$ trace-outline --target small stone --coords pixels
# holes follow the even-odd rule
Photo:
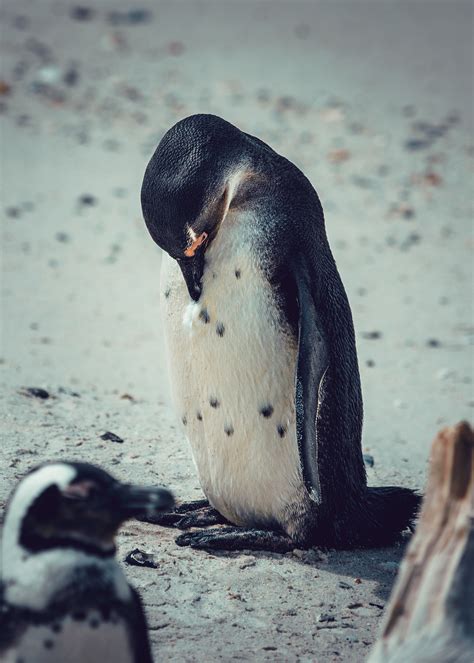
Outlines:
[[[100,434],[100,439],[104,440],[105,441],[111,441],[117,443],[122,443],[125,441],[121,437],[109,431],[108,431],[101,435]]]
[[[339,581],[339,587],[343,589],[351,589],[352,587],[350,584],[344,581]]]
[[[0,80],[0,96],[6,96],[10,94],[12,89],[10,85],[5,81],[4,80]]]
[[[96,197],[90,194],[82,194],[79,198],[79,204],[83,206],[93,206],[97,204],[97,200]]]
[[[21,389],[20,393],[28,397],[37,398],[43,400],[50,398],[49,392],[41,388],[31,387]]]
[[[154,559],[153,555],[136,548],[128,553],[124,559],[125,563],[132,565],[141,567],[154,568],[158,568],[158,565]]]
[[[169,43],[167,47],[168,53],[174,56],[180,56],[185,50],[185,46],[179,41],[173,41]]]
[[[327,623],[334,622],[335,620],[335,616],[327,613],[320,613],[322,614],[318,615],[317,621],[321,623]]]
[[[363,454],[363,459],[365,464],[369,467],[374,467],[374,458],[372,455],[368,454]]]
[[[18,218],[21,216],[21,212],[20,208],[16,207],[9,207],[5,209],[5,213],[7,217],[12,218]]]
[[[329,152],[327,156],[328,160],[332,163],[343,163],[351,158],[351,154],[349,150],[345,149],[337,149]]]
[[[361,334],[362,338],[369,340],[374,340],[379,339],[382,337],[382,333],[379,331],[372,331],[368,332],[362,332]]]
[[[404,143],[405,148],[409,151],[418,151],[429,148],[431,144],[431,141],[423,139],[409,139]]]
[[[72,7],[70,11],[70,15],[72,19],[79,21],[88,21],[93,19],[95,15],[95,10],[89,7],[76,5],[76,6]]]
[[[60,232],[56,233],[55,237],[58,242],[64,243],[68,243],[70,240],[70,238],[68,234],[64,232]]]

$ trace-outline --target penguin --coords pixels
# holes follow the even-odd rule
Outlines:
[[[147,166],[141,190],[142,215],[152,239],[164,251],[161,273],[161,304],[173,396],[207,501],[183,505],[156,523],[175,524],[184,529],[219,523],[228,525],[183,533],[177,540],[178,545],[209,549],[262,549],[283,552],[298,547],[320,546],[338,548],[371,547],[392,544],[412,522],[421,498],[413,491],[403,487],[368,487],[361,445],[363,409],[354,330],[350,306],[326,236],[323,210],[316,191],[302,171],[262,141],[215,115],[197,114],[179,121],[164,135]]]
[[[173,507],[173,496],[164,488],[146,488],[120,483],[100,468],[85,463],[67,462],[52,462],[37,467],[24,477],[14,491],[7,505],[2,544],[2,570],[0,590],[0,660],[7,663],[102,663],[109,661],[116,663],[152,663],[146,620],[139,595],[128,583],[115,558],[114,536],[122,523],[128,518]]]

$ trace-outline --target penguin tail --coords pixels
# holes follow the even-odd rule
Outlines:
[[[353,529],[356,545],[367,547],[388,546],[396,542],[400,537],[403,531],[409,528],[413,530],[415,521],[423,498],[416,492],[407,488],[391,487],[367,487],[359,514],[354,523],[357,529]]]

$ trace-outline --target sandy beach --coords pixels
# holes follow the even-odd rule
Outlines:
[[[370,485],[399,484],[423,490],[430,443],[439,428],[473,416],[472,180],[474,160],[473,127],[472,2],[370,2],[359,0],[340,2],[150,2],[101,0],[79,5],[68,0],[5,0],[0,11],[2,30],[0,90],[2,230],[1,315],[1,404],[0,501],[2,508],[15,483],[33,465],[54,458],[84,459],[99,464],[124,480],[168,485],[180,499],[202,497],[189,450],[170,403],[159,308],[160,251],[149,237],[141,216],[139,193],[145,167],[162,134],[181,117],[198,112],[214,112],[262,139],[297,164],[312,181],[322,201],[330,243],[349,297],[355,323],[365,409],[363,448],[369,458],[368,477]],[[211,554],[176,547],[174,531],[132,521],[119,532],[119,559],[136,547],[153,554],[156,568],[123,567],[144,598],[156,661],[363,661],[370,650],[403,553],[403,544],[389,549],[345,552],[310,550],[284,554]],[[30,386],[46,390],[48,398],[36,398],[24,390]],[[101,440],[107,430],[124,441]]]

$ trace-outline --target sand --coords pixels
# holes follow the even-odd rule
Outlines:
[[[66,1],[7,0],[2,7],[2,72],[0,77],[2,225],[2,296],[0,501],[5,501],[15,483],[31,466],[52,458],[84,459],[101,465],[123,480],[167,484],[181,499],[201,496],[189,450],[170,406],[158,302],[160,252],[148,236],[140,213],[139,192],[145,165],[163,132],[181,117],[196,112],[214,112],[261,137],[303,169],[317,189],[325,209],[328,235],[351,302],[356,329],[365,407],[364,450],[375,462],[367,471],[371,485],[400,484],[423,489],[430,442],[438,428],[472,416],[472,169],[472,6],[470,2],[192,3],[91,2],[87,12]],[[125,525],[119,536],[119,559],[137,547],[154,554],[158,569],[124,567],[144,599],[157,661],[362,661],[370,651],[404,546],[374,551],[219,554],[177,548],[174,532],[135,522]],[[42,387],[51,395],[46,400],[24,396],[22,387]],[[123,444],[99,439],[106,430],[121,436]]]

